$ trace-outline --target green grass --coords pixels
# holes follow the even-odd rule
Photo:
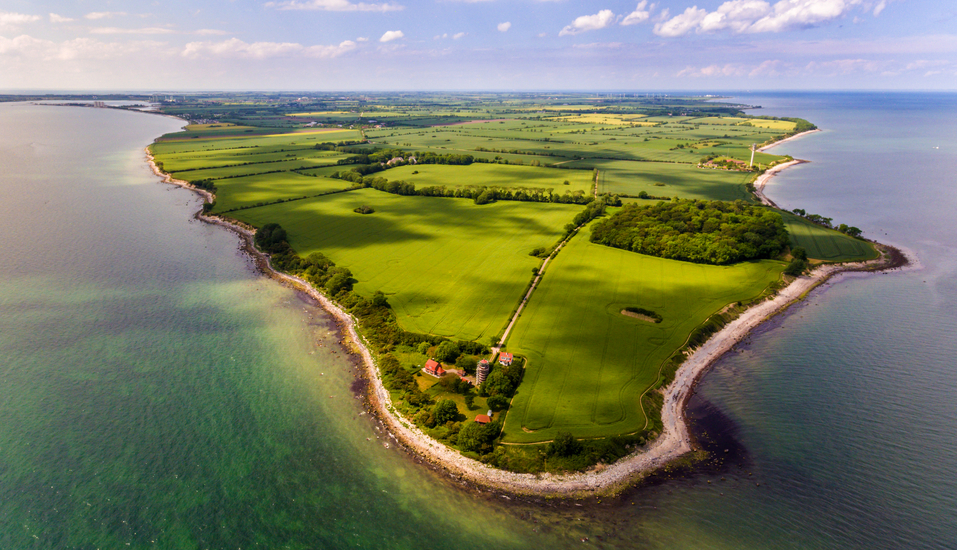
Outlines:
[[[744,172],[722,170],[702,169],[692,165],[682,164],[650,162],[589,160],[569,163],[569,166],[593,166],[601,170],[599,181],[599,193],[624,194],[637,196],[642,190],[653,196],[679,197],[683,199],[732,200],[742,200],[753,201],[753,196],[746,190],[746,184],[753,174]]]
[[[876,259],[879,255],[877,249],[870,243],[815,224],[796,215],[782,211],[781,213],[790,236],[792,246],[800,246],[805,248],[809,258],[821,260],[827,262],[849,262]]]
[[[551,440],[558,431],[569,431],[578,437],[600,437],[641,431],[647,419],[639,404],[641,393],[657,383],[661,364],[684,343],[693,329],[727,304],[755,297],[780,276],[785,264],[777,261],[748,262],[730,266],[712,266],[661,259],[589,243],[587,228],[570,242],[547,270],[541,284],[519,320],[507,344],[509,350],[528,357],[526,374],[506,419],[504,441],[516,444]],[[663,316],[662,322],[655,324],[621,315],[621,309],[630,306],[651,310]]]
[[[264,174],[216,180],[217,192],[216,206],[213,213],[228,211],[237,208],[254,206],[260,203],[268,203],[283,199],[296,199],[350,188],[352,184],[344,180],[303,175],[293,172],[281,172],[283,173]]]
[[[569,191],[579,190],[588,193],[592,186],[592,172],[585,170],[567,170],[552,168],[495,164],[475,163],[464,166],[428,164],[408,165],[392,169],[380,174],[390,180],[402,180],[413,183],[419,188],[431,186],[461,187],[466,186],[484,186],[508,188],[530,188],[537,189],[550,188],[560,194]],[[569,181],[569,185],[564,185],[565,180]]]
[[[358,281],[356,291],[368,296],[378,289],[386,293],[402,326],[405,330],[486,342],[502,330],[531,278],[531,270],[541,262],[528,254],[533,248],[553,245],[563,233],[561,229],[583,208],[579,206],[504,201],[477,207],[471,200],[391,195],[368,188],[339,194],[234,212],[234,217],[259,227],[272,221],[281,224],[289,234],[291,245],[303,256],[318,250],[340,265],[350,269]],[[376,210],[372,215],[356,215],[352,209],[367,204]]]

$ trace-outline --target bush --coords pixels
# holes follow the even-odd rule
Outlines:
[[[505,396],[501,395],[495,395],[488,398],[487,403],[489,408],[494,411],[500,411],[508,407],[509,401]]]
[[[437,424],[445,424],[446,422],[453,421],[458,417],[458,410],[455,402],[449,399],[441,399],[433,407],[431,412]]]
[[[559,432],[553,441],[548,444],[546,452],[547,456],[554,456],[569,457],[579,454],[582,450],[582,444],[568,432]]]
[[[450,341],[445,341],[438,346],[435,352],[435,359],[443,363],[450,364],[455,362],[461,352],[457,344]]]

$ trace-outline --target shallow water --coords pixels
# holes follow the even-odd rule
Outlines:
[[[190,219],[200,202],[188,192],[159,183],[143,164],[143,145],[180,125],[170,118],[109,110],[0,104],[0,137],[0,225],[5,261],[0,262],[0,548],[420,548],[557,547],[589,545],[606,548],[957,548],[956,338],[957,258],[953,245],[957,151],[957,96],[936,94],[779,94],[741,98],[764,106],[763,113],[807,117],[827,131],[781,146],[778,151],[814,161],[775,177],[765,192],[785,208],[800,207],[864,229],[865,235],[906,247],[916,253],[924,269],[884,275],[853,276],[834,282],[721,361],[701,383],[694,407],[718,442],[716,468],[656,483],[602,503],[535,504],[467,491],[410,460],[379,431],[349,390],[354,377],[322,312],[287,289],[257,274],[229,232]]]

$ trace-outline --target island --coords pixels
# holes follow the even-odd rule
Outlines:
[[[684,404],[700,375],[754,327],[780,312],[839,271],[890,269],[906,261],[896,250],[864,239],[859,228],[800,210],[782,211],[763,195],[762,188],[775,172],[802,161],[768,152],[770,146],[817,130],[808,120],[755,115],[759,108],[702,97],[649,94],[396,94],[180,94],[157,106],[156,112],[186,119],[184,131],[161,136],[147,149],[151,164],[167,181],[193,189],[207,197],[199,217],[238,231],[266,273],[313,296],[339,321],[343,344],[365,368],[367,403],[398,443],[443,471],[476,485],[510,493],[568,497],[613,493],[676,461],[698,459],[684,419]]]

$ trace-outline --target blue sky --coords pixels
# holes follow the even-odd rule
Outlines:
[[[635,1],[491,0],[293,0],[184,2],[2,0],[0,4],[0,89],[123,90],[626,90],[825,89],[957,89],[957,4],[925,0],[686,0]]]

